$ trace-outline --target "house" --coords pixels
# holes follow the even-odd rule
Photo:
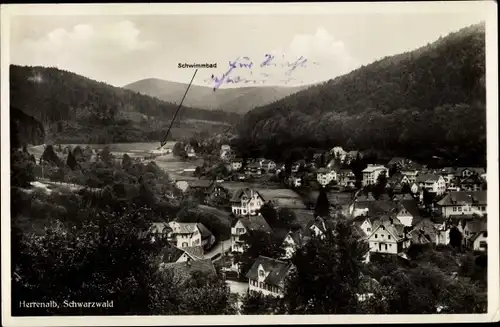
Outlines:
[[[176,187],[183,192],[186,192],[189,187],[189,183],[187,181],[179,180],[180,181],[176,181],[175,184]]]
[[[216,271],[211,259],[204,259],[202,260],[190,261],[170,263],[164,264],[161,270],[170,272],[173,279],[172,281],[174,285],[182,286],[191,279],[193,275],[197,274],[201,274],[210,277],[216,276]]]
[[[195,179],[193,180],[187,181],[189,186],[188,190],[193,191],[199,191],[205,193],[209,190],[213,183],[213,181],[208,179]]]
[[[231,160],[231,170],[234,171],[238,171],[242,168],[243,162],[244,161],[240,158],[235,158]]]
[[[197,223],[197,226],[199,231],[201,235],[201,246],[205,249],[209,249],[214,245],[215,241],[215,237],[210,230],[201,223]]]
[[[203,259],[203,249],[200,247],[196,247],[200,250],[185,250],[189,248],[181,249],[171,245],[164,248],[160,253],[161,260],[160,267],[163,267],[165,264],[179,262],[183,262],[199,260]],[[201,254],[199,251],[201,250]]]
[[[285,281],[292,267],[291,263],[263,256],[259,256],[254,263],[246,275],[249,282],[249,293],[261,293],[266,296],[269,295],[277,297],[283,297],[284,293]]]
[[[423,219],[417,224],[414,227],[408,234],[411,244],[425,244],[446,245],[450,243],[449,234],[449,228],[444,228],[438,224],[436,224],[426,217],[425,219]]]
[[[202,245],[202,239],[200,231],[197,223],[181,223],[174,221],[168,223],[169,227],[172,229],[168,236],[169,241],[179,248],[184,248]]]
[[[420,213],[417,204],[414,199],[409,200],[403,200],[396,202],[398,203],[396,218],[405,226],[410,226],[414,225],[416,220],[420,217]]]
[[[446,189],[446,184],[445,180],[442,175],[432,174],[419,174],[417,177],[416,181],[419,186],[431,193],[433,193],[437,195],[441,195],[445,193]]]
[[[371,253],[400,254],[404,252],[409,245],[407,236],[403,225],[396,223],[390,219],[377,220],[373,225],[373,232],[367,237]]]
[[[487,224],[485,219],[474,219],[466,222],[463,230],[465,246],[472,249],[476,251],[487,251]]]
[[[270,172],[275,170],[276,168],[276,164],[274,161],[266,159],[260,161],[260,168],[267,172]]]
[[[394,194],[392,198],[392,201],[399,202],[397,201],[406,200],[414,200],[413,196],[407,193],[403,194]]]
[[[487,199],[485,191],[474,191],[472,192],[451,192],[438,202],[437,205],[441,208],[441,212],[444,217],[454,217],[459,218],[464,215],[470,215],[475,213],[480,216],[486,214],[487,210]]]
[[[221,146],[220,154],[220,158],[223,160],[230,160],[233,156],[234,154],[230,146],[226,144],[225,144]]]
[[[293,175],[288,178],[288,183],[291,187],[295,187],[295,188],[303,186],[302,185],[302,178],[295,175]]]
[[[356,177],[354,173],[351,169],[339,169],[337,174],[338,184],[341,186],[348,188],[355,188],[356,181]]]
[[[361,201],[357,200],[350,205],[349,209],[349,213],[351,217],[355,218],[359,216],[372,216],[384,214],[391,214],[395,216],[400,210],[399,204],[390,200]]]
[[[343,150],[343,148],[339,146],[336,146],[330,150],[330,154],[334,156],[336,158],[340,159],[341,162],[344,162],[346,158],[347,154],[347,152]]]
[[[456,173],[456,169],[452,167],[445,167],[436,172],[439,173],[444,178],[447,185],[455,178]]]
[[[379,282],[375,279],[365,275],[362,275],[360,278],[358,293],[356,294],[359,302],[363,302],[373,297],[378,290],[380,290],[380,286]]]
[[[191,158],[196,156],[196,153],[192,145],[188,143],[188,144],[185,145],[184,149],[188,157]]]
[[[481,175],[486,173],[485,169],[480,167],[460,167],[456,169],[455,176],[460,179],[463,179],[473,175],[476,175],[481,176]]]
[[[402,185],[405,184],[409,186],[410,185],[410,181],[408,177],[399,172],[398,172],[394,174],[387,180],[388,186],[394,187],[395,186],[398,184]]]
[[[264,203],[264,198],[256,190],[248,188],[237,189],[230,201],[232,207],[232,211],[234,215],[256,215]]]
[[[333,181],[337,179],[337,175],[335,171],[336,170],[332,170],[324,168],[321,168],[316,171],[317,182],[318,181],[323,187],[329,184]]]
[[[231,229],[231,241],[231,248],[232,252],[237,252],[241,253],[245,251],[246,245],[244,241],[240,239],[241,235],[249,233],[250,234],[254,232],[260,232],[269,234],[273,231],[262,215],[256,215],[258,216],[246,217],[240,218],[236,223]]]
[[[479,175],[474,174],[462,179],[459,183],[460,190],[467,191],[479,191],[481,190],[483,185],[483,181]]]
[[[354,219],[354,225],[358,227],[362,232],[360,236],[364,238],[366,238],[371,234],[373,225],[372,226],[372,222],[370,218],[365,216],[359,216]]]
[[[286,234],[282,244],[283,249],[284,247],[285,253],[282,259],[289,259],[293,256],[297,249],[305,244],[310,238],[307,236],[303,235],[301,231],[299,230],[298,230],[294,232],[290,231]]]
[[[487,231],[485,230],[481,232],[477,232],[470,240],[471,246],[474,251],[487,251]]]
[[[423,166],[417,163],[413,162],[412,162],[403,167],[402,167],[400,171],[403,175],[407,176],[410,182],[411,183],[417,182],[416,181],[417,176],[424,168]]]
[[[363,176],[362,183],[363,186],[372,185],[376,184],[380,175],[385,173],[385,176],[389,177],[389,173],[387,168],[383,166],[370,164],[369,163],[368,167],[363,170],[362,173]]]
[[[261,175],[262,171],[261,167],[259,162],[253,162],[246,165],[245,169],[245,173],[248,175],[258,176]]]

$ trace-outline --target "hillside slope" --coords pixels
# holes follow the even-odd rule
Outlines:
[[[162,139],[167,127],[174,115],[177,105],[160,100],[128,90],[92,80],[76,74],[54,68],[36,67],[25,67],[10,65],[10,94],[11,114],[15,115],[19,133],[24,134],[23,121],[28,125],[33,124],[25,117],[30,117],[44,126],[42,135],[51,140],[62,142],[95,142],[99,143],[156,140]],[[208,125],[212,128],[217,125],[227,126],[236,122],[240,117],[236,114],[185,107],[181,111],[182,122],[176,125],[178,131],[192,128],[199,129],[201,124]],[[33,139],[20,134],[20,139]],[[20,115],[14,110],[19,110],[27,116]]]
[[[466,163],[484,163],[486,151],[485,104],[485,35],[484,24],[478,24],[460,30],[414,51],[382,59],[337,78],[292,95],[278,102],[255,109],[246,114],[238,129],[242,143],[257,153],[270,156],[282,156],[286,149],[314,147],[326,148],[338,145],[348,149],[373,150],[380,156],[387,157],[398,155],[425,161],[434,156]]]
[[[195,107],[200,107],[213,110],[221,110],[226,112],[245,113],[254,108],[268,104],[307,88],[307,86],[290,87],[270,86],[249,87],[218,89],[214,92],[212,88],[203,86],[191,85],[184,102],[186,106]],[[138,81],[124,86],[124,88],[173,103],[178,103],[182,98],[188,85],[186,84],[151,78]]]

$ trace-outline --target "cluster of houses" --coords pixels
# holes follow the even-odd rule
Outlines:
[[[311,176],[317,187],[325,189],[332,212],[340,213],[352,221],[353,229],[369,246],[365,258],[367,263],[373,254],[396,255],[407,259],[406,252],[412,244],[450,245],[453,241],[452,232],[461,235],[459,245],[474,251],[487,251],[486,169],[475,167],[449,167],[431,169],[405,158],[394,158],[386,164],[370,164],[362,170],[362,176],[356,176],[348,166],[352,160],[362,157],[362,153],[355,151],[347,152],[337,146],[330,151],[334,158],[317,169],[313,163],[302,160],[293,163],[290,175],[286,182],[291,189],[304,187],[304,170],[308,175],[308,182],[310,187]],[[256,233],[272,234],[281,238],[285,254],[280,258],[259,257],[246,274],[249,291],[280,297],[284,295],[285,279],[292,267],[289,260],[297,249],[307,243],[313,236],[324,237],[335,214],[330,217],[316,217],[300,198],[283,199],[282,190],[270,192],[258,184],[198,180],[189,182],[189,187],[202,190],[206,198],[222,196],[229,198],[229,209],[235,218],[231,230],[231,254],[243,253],[248,246],[241,235]],[[221,159],[226,162],[231,171],[236,171],[245,176],[261,176],[267,173],[279,173],[285,166],[263,158],[252,160],[244,164],[243,160],[236,158],[229,146],[222,146]],[[282,207],[293,210],[298,223],[293,229],[273,229],[259,211],[265,203],[270,203],[277,209]],[[170,239],[175,240],[175,247],[188,253],[178,260],[194,260],[203,258],[193,254],[189,247],[202,243],[202,237],[194,232],[190,234],[193,239],[189,241],[178,234],[181,229],[171,225]],[[385,180],[386,193],[374,195],[367,190]],[[431,204],[424,200],[426,192],[432,197]],[[183,231],[195,231],[194,227],[182,227]],[[233,263],[232,269],[238,270],[238,266]],[[201,234],[199,225],[195,224]]]

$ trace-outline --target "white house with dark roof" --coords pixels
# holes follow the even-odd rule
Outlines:
[[[405,234],[404,225],[396,223],[390,218],[386,219],[381,219],[376,221],[373,225],[373,231],[367,238],[370,248],[370,253],[400,254],[404,252],[408,246],[408,240]]]
[[[258,210],[259,210],[265,202],[264,198],[256,190],[249,188],[243,188],[236,191],[233,195],[231,199],[232,214],[239,216],[256,215]]]
[[[400,171],[403,175],[407,176],[410,182],[411,183],[412,183],[416,182],[417,176],[423,170],[423,166],[417,163],[413,162],[411,162],[403,167]]]
[[[333,181],[337,179],[337,174],[334,169],[320,168],[321,169],[317,169],[316,173],[317,181],[321,184],[319,185],[325,186],[329,184]]]
[[[445,193],[446,189],[446,182],[443,176],[436,174],[421,174],[417,176],[417,180],[416,181],[418,185],[429,192],[433,193],[437,195],[441,195]]]
[[[487,213],[487,196],[485,191],[476,191],[474,192],[451,192],[438,202],[437,204],[441,209],[442,215],[447,218],[452,217],[461,218],[459,216],[476,214],[481,216]]]
[[[183,249],[184,248],[198,246],[202,246],[202,236],[198,227],[198,223],[181,223],[174,221],[168,223],[171,230],[168,237],[170,242],[179,248]]]
[[[363,186],[372,185],[376,184],[379,176],[384,173],[386,177],[389,177],[389,171],[385,166],[369,164],[362,172],[363,179],[362,180],[362,184]]]
[[[283,297],[284,295],[284,291],[286,278],[292,268],[292,264],[283,261],[263,256],[259,256],[254,263],[246,275],[248,279],[250,293],[260,293],[266,296]]]
[[[396,216],[400,222],[404,225],[409,227],[415,224],[415,220],[420,217],[420,213],[417,204],[412,198],[411,200],[405,200],[397,201],[398,206],[397,207],[397,212]]]
[[[487,251],[487,224],[486,219],[473,219],[466,222],[463,230],[464,242],[467,247],[476,251]]]
[[[232,252],[236,252],[243,253],[245,250],[247,245],[240,237],[244,234],[255,232],[260,232],[269,234],[273,231],[262,215],[256,215],[258,216],[247,217],[243,217],[239,219],[236,223],[231,229],[231,248]]]

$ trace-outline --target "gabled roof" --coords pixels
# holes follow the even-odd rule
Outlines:
[[[438,234],[438,230],[433,222],[429,219],[425,218],[415,225],[415,226],[408,234],[409,236],[414,242],[424,244],[429,242],[422,242],[422,236],[430,242],[435,242]]]
[[[399,201],[399,206],[400,210],[404,208],[405,209],[414,217],[420,216],[420,212],[417,205],[416,201],[414,199],[410,199],[408,200],[403,200]]]
[[[485,231],[487,231],[487,225],[486,220],[480,219],[482,220],[473,219],[475,220],[468,221],[466,227],[467,225],[467,229],[472,233],[477,233]]]
[[[251,163],[245,166],[247,167],[244,168],[249,169],[260,169],[260,163],[256,162],[252,162],[254,163]]]
[[[380,165],[376,165],[372,166],[369,166],[365,168],[362,172],[365,173],[369,173],[373,172],[377,170],[386,170],[388,169],[384,166]]]
[[[443,206],[461,205],[465,204],[486,205],[487,201],[486,191],[459,192],[453,191],[448,194],[436,204]]]
[[[193,180],[187,181],[190,188],[209,188],[213,182],[212,180],[204,179],[199,179],[195,180]]]
[[[445,167],[440,170],[440,173],[445,174],[455,174],[456,172],[456,168],[452,167]]]
[[[332,172],[332,171],[333,170],[324,168],[320,168],[316,170],[316,173],[319,174],[328,174]]]
[[[395,157],[393,158],[389,161],[387,165],[392,165],[400,163],[412,162],[410,161],[412,160],[404,158],[400,157]]]
[[[201,223],[197,223],[198,231],[199,229],[202,239],[204,239],[209,238],[213,236],[213,235],[209,229]]]
[[[257,216],[246,217],[240,218],[238,221],[244,226],[247,231],[247,232],[251,233],[253,231],[259,231],[267,233],[271,233],[272,231],[271,227],[269,225],[265,219],[262,215],[255,215]]]
[[[417,177],[417,181],[418,183],[433,182],[437,182],[441,177],[440,175],[434,174],[419,174]]]
[[[254,280],[258,280],[259,272],[258,270],[261,265],[267,275],[264,280],[264,283],[276,286],[280,286],[285,280],[287,275],[291,268],[291,264],[287,263],[287,262],[263,256],[259,256],[253,264],[251,268],[246,275],[247,278]]]
[[[481,184],[482,182],[482,181],[479,175],[472,175],[468,177],[461,180],[460,183],[461,184]]]
[[[393,201],[381,200],[377,200],[373,201],[358,201],[354,202],[354,209],[363,209],[368,210],[369,215],[373,215],[391,213],[397,213],[398,209],[398,203]]]
[[[198,260],[203,258],[204,256],[204,251],[202,246],[193,246],[191,247],[185,247],[180,250],[182,250],[192,257],[193,259]]]
[[[376,199],[374,198],[372,193],[371,192],[367,194],[369,195],[362,194],[358,195],[355,200],[356,200],[356,202],[372,201],[376,201]]]
[[[402,241],[404,238],[404,225],[387,222],[386,220],[379,220],[375,221],[372,228],[372,232],[369,237],[370,238],[378,229],[382,228],[388,231],[393,237],[396,242]]]
[[[172,245],[169,245],[162,249],[160,253],[161,259],[163,263],[173,263],[177,261],[184,253],[184,251]]]
[[[198,230],[197,223],[185,223],[173,221],[169,223],[170,228],[172,228],[173,233],[178,234],[192,234],[197,232]]]
[[[307,227],[307,224],[314,220],[314,213],[312,210],[302,209],[288,209],[291,211],[295,214],[296,221],[298,225],[300,225],[303,230]]]
[[[410,194],[406,193],[404,194],[395,194],[393,197],[393,201],[410,200],[414,200],[414,199]]]
[[[246,195],[250,200],[252,192],[255,193],[257,193],[262,199],[262,197],[258,191],[248,188],[240,188],[234,193],[231,199],[231,202],[240,202],[243,195]]]
[[[479,167],[458,167],[456,171],[456,175],[462,175],[463,171],[468,170],[469,170],[479,175],[483,174],[486,172],[485,168]]]

